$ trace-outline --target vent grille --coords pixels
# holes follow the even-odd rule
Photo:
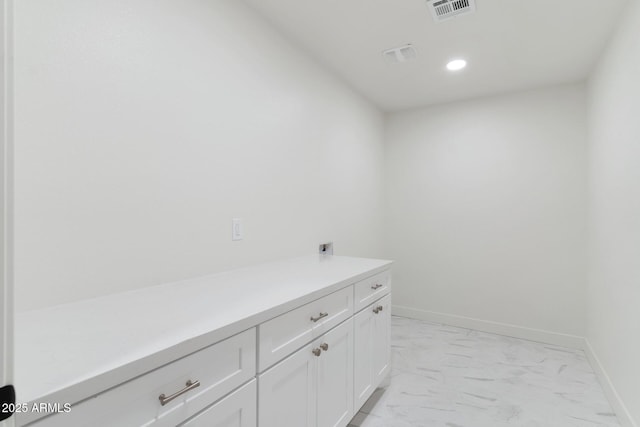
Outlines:
[[[417,50],[410,44],[409,44],[383,51],[383,55],[387,61],[395,63],[400,63],[405,62],[416,59],[417,55]]]
[[[427,5],[431,11],[433,18],[436,22],[440,22],[458,16],[475,12],[475,0],[427,0]]]
[[[470,7],[469,2],[468,0],[457,0],[452,3],[453,9],[457,11],[463,9],[468,8]]]

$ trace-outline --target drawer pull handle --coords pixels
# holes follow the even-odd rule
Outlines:
[[[323,313],[321,312],[318,317],[311,317],[311,319],[310,320],[315,323],[316,322],[317,322],[323,318],[327,317],[328,315],[328,313]]]
[[[379,307],[375,307],[373,310],[374,313],[377,314],[382,311],[383,311],[383,306],[377,306]]]
[[[166,397],[164,393],[159,396],[159,399],[162,406],[164,406],[181,395],[187,392],[200,386],[200,382],[198,381],[193,382],[189,379],[186,383],[186,387],[179,391],[169,396]]]
[[[312,350],[312,352],[315,356],[319,357],[320,356],[322,351],[321,350],[320,348],[316,348]]]
[[[371,287],[372,290],[376,290],[383,287],[385,285],[380,284],[376,284],[372,286]]]
[[[320,345],[320,348],[324,351],[328,351],[329,347],[330,346],[326,343],[324,343]]]

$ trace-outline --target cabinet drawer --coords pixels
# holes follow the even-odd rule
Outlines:
[[[355,311],[357,312],[368,306],[370,304],[390,292],[391,282],[391,278],[390,271],[385,271],[383,272],[354,284],[355,294]]]
[[[125,427],[130,426],[169,426],[174,427],[249,380],[255,376],[256,344],[255,328],[249,330],[173,362],[73,406],[71,412],[53,415],[33,424],[34,427],[101,426]],[[169,396],[186,388],[187,381],[199,381],[200,385],[191,389],[163,406],[160,401],[159,395]]]
[[[284,314],[264,323],[259,326],[259,372],[263,371],[299,348],[326,332],[351,316],[353,312],[353,288],[350,286]]]
[[[257,423],[257,390],[256,381],[255,379],[183,424],[178,427],[256,427]]]

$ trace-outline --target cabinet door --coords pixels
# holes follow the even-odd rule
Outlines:
[[[314,348],[311,344],[299,350],[259,376],[259,400],[258,417],[260,427],[316,427],[316,391],[317,357],[311,352]]]
[[[372,305],[378,313],[374,313],[373,350],[373,376],[374,386],[378,387],[390,371],[390,333],[391,311],[391,295],[386,296]]]
[[[376,389],[373,380],[373,374],[374,370],[373,366],[375,315],[373,311],[374,306],[372,305],[359,313],[354,318],[354,401],[355,409],[359,410]]]
[[[317,427],[343,427],[347,425],[353,416],[353,319],[349,319],[323,336],[321,340],[316,342],[318,348],[322,349],[322,353],[317,359],[318,366],[317,379]]]
[[[180,427],[257,427],[257,407],[256,396],[257,392],[256,381],[255,379],[185,423],[180,425]]]

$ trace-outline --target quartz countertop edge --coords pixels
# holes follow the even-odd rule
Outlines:
[[[18,403],[78,403],[95,395],[260,324],[268,320],[390,268],[392,261],[376,259],[320,255],[316,255],[262,264],[220,273],[17,314],[15,336],[15,381]],[[18,413],[18,425],[24,425],[48,415],[44,413]]]

